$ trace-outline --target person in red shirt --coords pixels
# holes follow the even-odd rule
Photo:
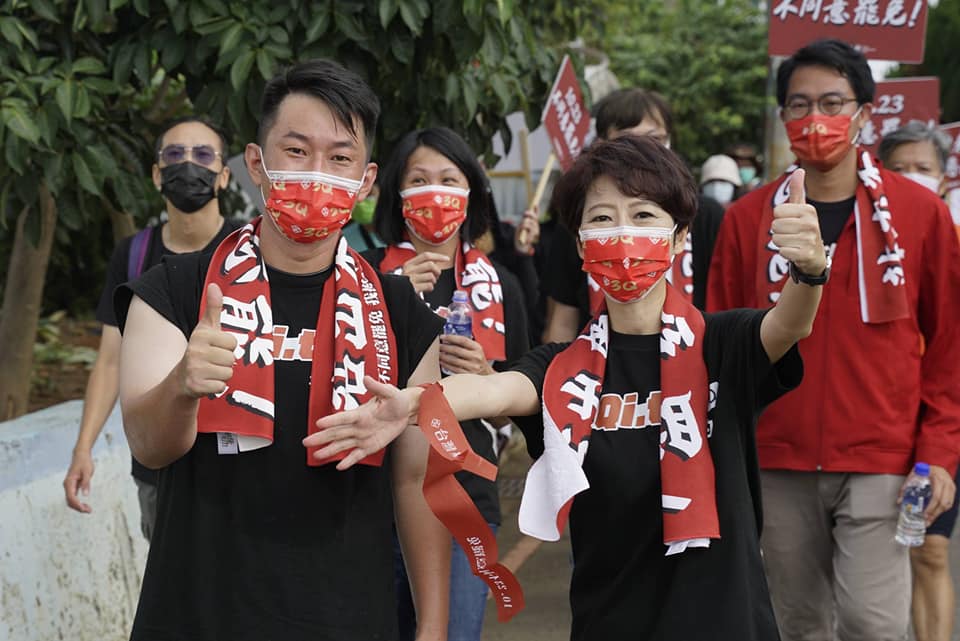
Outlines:
[[[911,566],[913,573],[912,618],[917,641],[929,641],[952,638],[954,621],[955,595],[949,560],[949,540],[957,520],[958,504],[956,495],[952,507],[937,518],[927,529],[924,544],[911,550]],[[884,137],[878,149],[878,156],[885,167],[907,177],[930,190],[942,198],[946,192],[945,172],[951,144],[950,137],[936,128],[923,122],[914,120]]]
[[[910,573],[907,550],[894,542],[900,489],[914,461],[929,462],[934,493],[925,514],[930,522],[953,503],[960,432],[960,326],[955,322],[960,312],[960,250],[946,206],[932,192],[881,166],[857,144],[860,130],[870,117],[875,88],[865,56],[839,40],[821,40],[802,48],[779,67],[776,100],[800,168],[805,169],[806,200],[816,208],[832,266],[812,334],[799,344],[808,375],[794,392],[771,404],[760,419],[757,436],[765,522],[762,543],[773,602],[783,639],[905,639],[909,620]],[[739,199],[726,213],[715,248],[708,287],[707,310],[771,306],[795,271],[779,257],[770,233],[773,207],[785,200],[787,179],[781,178]]]

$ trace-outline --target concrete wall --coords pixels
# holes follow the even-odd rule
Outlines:
[[[76,400],[0,424],[0,641],[42,641],[67,639],[71,641],[121,641],[129,637],[148,546],[140,533],[137,491],[130,475],[130,457],[120,421],[119,408],[113,412],[94,450],[95,470],[88,502],[94,511],[85,515],[66,508],[62,485],[79,425],[82,403]]]

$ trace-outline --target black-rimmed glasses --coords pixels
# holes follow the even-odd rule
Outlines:
[[[813,104],[817,104],[818,109],[823,115],[834,116],[840,114],[846,104],[857,101],[857,98],[846,98],[839,94],[831,93],[820,96],[816,101],[800,96],[795,96],[788,99],[783,108],[787,115],[792,119],[797,119],[805,117],[811,113]]]

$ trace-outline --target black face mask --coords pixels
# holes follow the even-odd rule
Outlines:
[[[189,161],[179,163],[161,168],[161,194],[166,198],[180,211],[184,213],[193,213],[201,209],[216,196],[215,189],[215,184],[218,174],[213,171]]]

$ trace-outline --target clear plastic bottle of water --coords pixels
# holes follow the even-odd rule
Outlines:
[[[924,543],[926,524],[923,512],[930,502],[932,491],[929,476],[929,464],[921,462],[917,462],[906,486],[900,507],[900,511],[895,539],[899,544],[911,547],[919,547]]]
[[[472,309],[470,305],[467,292],[462,290],[455,290],[452,301],[448,308],[448,313],[442,334],[449,335],[465,336],[472,339]],[[450,375],[456,373],[449,370],[441,365],[441,372],[445,375]]]
[[[448,309],[448,313],[443,331],[444,334],[451,335],[465,336],[472,339],[472,309],[470,305],[467,292],[462,290],[458,290],[454,292],[453,299]]]

